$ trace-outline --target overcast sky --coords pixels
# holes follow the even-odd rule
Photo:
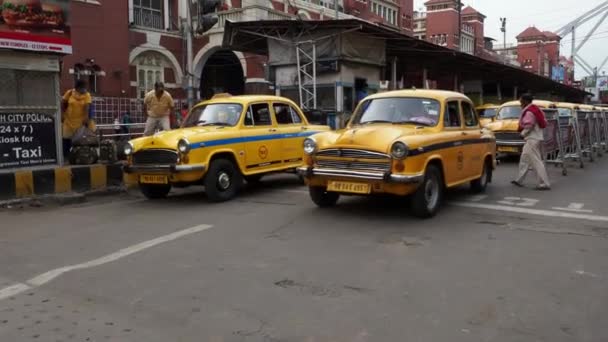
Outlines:
[[[485,35],[498,40],[495,44],[503,44],[503,36],[500,30],[500,17],[507,17],[507,43],[516,43],[515,37],[528,27],[533,25],[542,30],[554,31],[607,0],[510,0],[506,1],[498,0],[462,0],[464,5],[470,5],[488,17],[485,22]],[[608,55],[608,19],[597,29],[597,30],[580,52],[581,56],[593,67],[598,67]],[[577,31],[577,41],[589,32],[601,16],[587,23]],[[570,56],[572,38],[570,34],[562,40],[561,55]],[[428,0],[414,0],[414,10],[424,9],[423,3]],[[587,74],[577,66],[577,79]],[[602,69],[608,74],[608,66]]]

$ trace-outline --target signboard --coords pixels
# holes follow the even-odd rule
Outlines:
[[[51,164],[57,164],[57,152],[55,128],[55,123],[53,117],[39,113],[27,113],[0,113],[0,169],[27,167]]]
[[[563,83],[565,79],[565,68],[562,66],[558,66],[560,65],[556,66],[553,66],[552,69],[552,78],[554,81],[561,82]]]
[[[70,0],[4,0],[0,6],[2,14],[0,18],[0,48],[56,53],[71,54],[72,50],[69,21],[70,9]]]

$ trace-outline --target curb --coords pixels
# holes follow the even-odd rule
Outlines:
[[[123,186],[114,186],[101,190],[95,190],[79,193],[72,193],[50,194],[33,197],[29,197],[0,201],[0,209],[10,209],[18,207],[31,207],[56,206],[64,206],[76,204],[80,204],[86,202],[89,197],[106,195],[127,193],[128,189]]]
[[[121,187],[127,184],[132,184],[132,180],[128,180],[123,173],[122,168],[122,164],[113,164],[109,165],[97,164],[96,165],[53,167],[53,168],[30,170],[20,170],[9,172],[0,173],[0,202],[21,199],[39,198],[42,196],[91,192],[92,191],[106,191],[106,189],[114,187]]]

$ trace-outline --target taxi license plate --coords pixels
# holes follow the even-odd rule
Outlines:
[[[369,194],[371,191],[371,187],[369,184],[361,183],[344,182],[330,181],[327,188],[327,191],[338,192],[352,193],[359,194]]]
[[[168,184],[168,177],[164,175],[141,175],[140,178],[140,183],[149,184]]]
[[[498,147],[498,152],[519,152],[519,148],[515,147],[510,147],[506,146],[508,147]]]

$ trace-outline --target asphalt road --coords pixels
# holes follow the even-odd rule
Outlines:
[[[550,193],[528,189],[513,188],[508,182],[516,171],[515,163],[502,164],[485,196],[472,196],[465,188],[451,191],[443,211],[434,219],[421,221],[409,215],[404,201],[392,198],[342,198],[336,209],[317,209],[293,176],[282,175],[266,178],[260,187],[247,187],[236,201],[219,204],[209,203],[197,188],[181,191],[162,201],[147,201],[135,193],[97,197],[79,205],[4,209],[0,211],[0,341],[223,341],[342,341],[346,342],[379,341],[608,341],[608,171],[608,156],[583,170],[571,169],[568,178],[553,166],[549,169],[554,188]]]

